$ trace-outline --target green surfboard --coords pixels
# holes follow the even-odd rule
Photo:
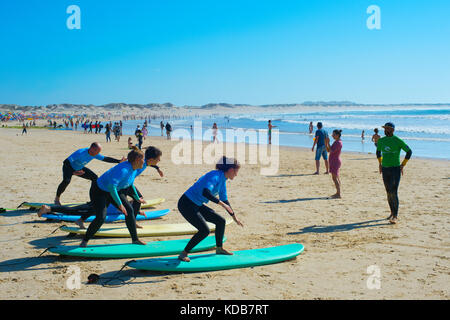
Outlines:
[[[234,255],[203,254],[197,255],[189,255],[191,262],[185,262],[180,260],[176,257],[160,258],[147,259],[129,262],[128,266],[138,269],[156,271],[179,272],[190,272],[213,271],[229,269],[251,267],[276,263],[292,259],[304,251],[304,245],[295,243],[281,246],[238,251],[233,251]]]
[[[134,258],[160,256],[178,254],[183,251],[190,239],[181,239],[177,240],[159,241],[148,242],[147,245],[125,244],[93,245],[88,245],[85,249],[78,246],[58,246],[49,249],[50,252],[66,256],[71,256],[91,258]],[[199,243],[193,250],[197,252],[211,249],[216,246],[215,237],[213,236],[209,236]],[[225,242],[226,238],[224,237],[223,241]]]

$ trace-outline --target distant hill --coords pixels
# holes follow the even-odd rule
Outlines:
[[[231,109],[236,108],[269,108],[273,107],[278,108],[289,108],[305,106],[306,107],[316,106],[323,107],[331,106],[336,107],[353,106],[355,107],[362,106],[428,106],[433,107],[450,106],[450,103],[425,104],[423,103],[419,104],[415,103],[405,104],[361,104],[349,101],[306,101],[302,103],[284,104],[269,104],[261,105],[241,104],[217,103],[211,103],[200,106],[176,106],[171,103],[158,103],[138,104],[116,103],[111,103],[103,105],[65,104],[53,104],[45,106],[24,106],[13,104],[0,104],[0,111],[21,112],[27,113],[32,112],[40,113],[65,112],[69,113],[74,112],[84,112],[88,113],[93,112],[128,112],[139,111],[143,112],[148,111],[176,111],[180,109],[189,110],[211,110],[221,108]]]

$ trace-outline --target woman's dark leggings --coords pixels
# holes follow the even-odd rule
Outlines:
[[[63,163],[63,169],[62,167],[63,175],[63,181],[58,185],[56,196],[60,197],[70,183],[73,175],[74,170],[71,165],[69,161],[69,160],[66,159]],[[98,177],[94,172],[89,169],[85,167],[80,170],[84,170],[84,174],[80,176],[79,177],[93,181],[97,179]]]
[[[50,206],[52,214],[53,213],[63,213],[67,215],[73,215],[75,216],[80,215],[88,217],[91,215],[95,215],[95,213],[91,203],[86,203],[84,204],[75,206],[53,205]]]
[[[188,253],[200,242],[209,235],[210,231],[206,221],[210,222],[216,225],[215,234],[217,248],[222,246],[226,222],[224,218],[219,215],[212,209],[204,205],[198,206],[190,200],[187,196],[183,194],[178,203],[178,210],[187,221],[195,227],[199,231],[191,239],[183,250]]]
[[[391,212],[392,216],[396,218],[398,214],[399,204],[398,195],[398,191],[401,175],[401,171],[400,167],[382,167],[382,174],[385,187],[387,193],[387,197]]]
[[[89,241],[95,234],[100,228],[104,222],[107,214],[107,208],[110,204],[114,202],[109,192],[104,191],[99,188],[96,181],[94,181],[91,186],[90,193],[90,197],[91,203],[94,209],[96,217],[89,226],[83,239],[85,241]],[[128,201],[126,195],[123,193],[119,193],[119,196],[127,212],[127,216],[125,217],[126,225],[131,235],[132,241],[137,241],[138,239],[136,227],[136,221],[134,212],[133,208]]]
[[[141,203],[133,199],[132,203],[131,203],[134,213],[135,217],[138,215],[141,209]],[[134,191],[131,186],[126,189],[124,189],[118,192],[120,193],[118,194],[123,193],[127,196],[133,197],[134,193]],[[135,187],[138,195],[141,199],[143,197],[139,190]]]

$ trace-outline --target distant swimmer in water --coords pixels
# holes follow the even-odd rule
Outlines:
[[[180,254],[178,258],[183,261],[190,262],[188,255],[195,246],[208,236],[210,230],[206,222],[210,222],[215,224],[216,254],[232,255],[233,253],[226,251],[223,247],[223,240],[226,222],[225,219],[218,214],[212,209],[204,205],[211,201],[223,207],[239,226],[243,226],[242,222],[237,218],[227,199],[226,180],[233,180],[237,175],[241,165],[234,159],[223,157],[216,166],[216,170],[210,171],[197,180],[181,197],[178,202],[178,207],[179,211],[184,218],[199,231],[194,235]],[[215,197],[218,193],[219,199]]]
[[[271,120],[268,120],[268,140],[269,142],[267,143],[271,144],[272,132],[272,128],[276,128],[278,126],[273,126]]]
[[[161,136],[163,136],[163,134],[165,126],[162,120],[160,123],[161,132]]]
[[[401,175],[403,175],[403,169],[408,161],[411,157],[412,151],[404,141],[398,137],[394,135],[395,126],[392,122],[388,122],[383,127],[385,131],[385,137],[380,138],[378,142],[376,155],[379,163],[379,171],[382,175],[385,188],[387,193],[387,197],[391,213],[387,219],[393,224],[397,223],[399,206],[398,191]],[[406,153],[405,159],[400,164],[400,153],[403,149]]]
[[[94,141],[89,148],[83,148],[78,150],[71,154],[68,158],[64,160],[63,165],[63,180],[58,186],[56,195],[55,200],[55,204],[61,205],[60,198],[62,194],[70,183],[73,175],[79,176],[79,177],[93,181],[97,179],[97,175],[92,171],[84,166],[94,159],[95,159],[110,163],[119,163],[125,161],[125,157],[120,160],[109,157],[106,157],[100,154],[102,148],[100,144]]]
[[[374,133],[371,140],[372,140],[372,143],[373,141],[376,147],[377,145],[377,143],[380,138],[380,135],[377,133],[379,132],[378,128],[375,128],[374,131]]]

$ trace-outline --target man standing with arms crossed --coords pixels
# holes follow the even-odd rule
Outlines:
[[[394,135],[395,126],[391,121],[382,126],[385,132],[385,137],[380,138],[377,143],[377,151],[376,153],[379,164],[379,171],[382,175],[387,195],[388,202],[390,207],[391,215],[387,218],[391,224],[396,224],[397,222],[399,204],[398,195],[398,191],[401,175],[403,175],[403,169],[413,153],[403,140]],[[404,150],[406,154],[405,158],[400,165],[400,150]]]

